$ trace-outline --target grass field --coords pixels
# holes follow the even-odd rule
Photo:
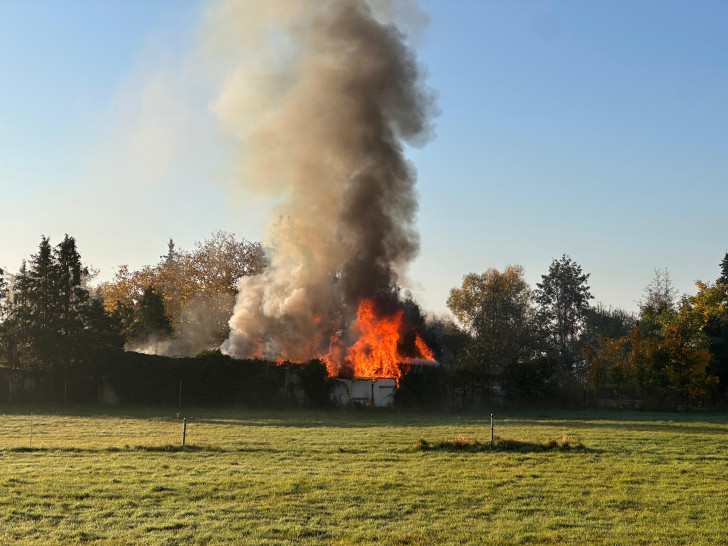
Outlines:
[[[418,450],[419,441],[489,441],[490,417],[355,411],[351,412],[184,410],[178,418],[176,409],[60,409],[34,412],[32,450],[30,445],[30,408],[0,408],[0,542],[80,542],[170,544],[231,542],[255,544],[313,543],[338,544],[550,543],[667,544],[728,543],[728,416],[724,414],[672,414],[546,411],[496,414],[496,436],[539,443],[554,439],[584,444],[584,449],[504,451]],[[181,443],[182,417],[187,417],[187,450],[174,450]]]

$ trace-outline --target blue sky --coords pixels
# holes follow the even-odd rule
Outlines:
[[[695,279],[715,280],[719,263],[728,248],[728,129],[728,3],[714,2],[627,1],[591,2],[432,0],[424,4],[431,22],[417,49],[441,109],[434,139],[422,149],[407,150],[419,171],[421,254],[411,266],[408,284],[422,305],[435,312],[443,312],[448,292],[469,272],[521,263],[531,284],[537,283],[552,259],[568,253],[590,276],[592,291],[599,302],[632,310],[657,268],[667,268],[678,290],[692,293]],[[83,258],[108,279],[120,263],[136,267],[157,262],[171,236],[184,249],[220,228],[254,240],[261,239],[266,216],[259,204],[230,192],[225,145],[208,106],[216,91],[212,78],[200,68],[196,37],[205,4],[191,1],[76,2],[0,2],[0,267],[16,270],[23,258],[34,252],[43,233],[57,243],[66,232],[76,237]]]

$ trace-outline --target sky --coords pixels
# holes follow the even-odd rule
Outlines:
[[[533,287],[554,260],[567,253],[588,274],[595,302],[634,311],[656,269],[667,269],[677,290],[694,294],[694,280],[714,281],[728,246],[728,94],[728,3],[721,1],[546,1],[431,0],[421,3],[430,23],[415,45],[439,107],[434,137],[425,146],[406,150],[418,172],[420,252],[403,282],[425,309],[437,314],[445,313],[447,296],[466,274],[520,263]],[[229,140],[210,109],[220,86],[200,47],[201,19],[212,1],[176,0],[105,2],[39,0],[34,2],[0,2],[0,265],[13,273],[37,248],[42,234],[58,244],[66,233],[75,237],[84,262],[99,270],[98,281],[109,280],[122,263],[134,269],[158,262],[170,238],[186,250],[219,228],[251,240],[263,240],[267,204],[237,190]]]

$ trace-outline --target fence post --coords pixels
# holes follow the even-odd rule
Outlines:
[[[184,418],[183,421],[183,427],[182,444],[183,448],[185,446],[186,438],[186,418]]]
[[[33,412],[31,412],[30,417],[30,438],[29,447],[32,448],[32,444],[33,428]]]
[[[491,428],[490,441],[491,449],[494,445],[494,427],[493,414],[491,414]]]

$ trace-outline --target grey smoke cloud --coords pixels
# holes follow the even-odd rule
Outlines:
[[[236,357],[260,356],[301,361],[325,352],[331,332],[347,328],[362,298],[385,299],[391,295],[391,287],[418,252],[416,172],[404,155],[404,144],[421,145],[431,137],[434,101],[403,28],[419,28],[426,20],[413,2],[349,0],[283,0],[275,1],[225,0],[207,12],[205,34],[209,50],[218,56],[225,85],[212,107],[222,124],[235,135],[239,182],[246,190],[277,198],[267,231],[272,253],[269,267],[263,275],[241,279],[226,350]],[[396,20],[406,13],[409,21]]]

